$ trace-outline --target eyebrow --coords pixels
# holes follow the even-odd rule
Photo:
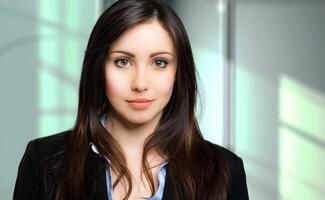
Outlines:
[[[109,54],[116,53],[120,53],[125,54],[129,56],[134,58],[135,56],[134,54],[126,51],[116,50],[114,51],[109,52]],[[162,54],[168,54],[172,56],[175,56],[171,53],[166,51],[160,51],[162,52],[157,52],[150,54],[150,58],[151,58],[157,55]]]

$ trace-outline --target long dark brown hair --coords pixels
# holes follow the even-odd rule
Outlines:
[[[150,184],[152,195],[154,194],[154,185],[153,176],[146,158],[149,151],[155,149],[162,155],[168,157],[168,171],[175,198],[191,200],[198,199],[226,199],[228,180],[228,170],[225,162],[216,156],[213,149],[205,142],[199,128],[195,115],[197,94],[196,71],[191,48],[187,34],[181,21],[172,9],[159,0],[120,0],[108,8],[99,18],[93,29],[85,52],[80,83],[78,111],[76,122],[72,131],[70,148],[67,155],[66,171],[63,179],[64,189],[60,190],[62,196],[67,196],[71,199],[83,199],[85,164],[90,142],[94,143],[100,153],[110,159],[112,168],[119,175],[113,185],[114,188],[120,180],[125,180],[127,184],[127,193],[124,199],[128,199],[132,190],[132,181],[130,172],[127,167],[125,158],[119,145],[108,131],[102,125],[100,120],[103,115],[110,110],[111,106],[105,94],[105,86],[104,67],[106,56],[113,42],[127,30],[138,24],[153,20],[158,20],[170,35],[175,45],[177,65],[176,80],[174,84],[172,95],[153,133],[146,139],[142,159],[143,172]]]

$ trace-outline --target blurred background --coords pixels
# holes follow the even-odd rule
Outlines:
[[[319,200],[324,199],[325,191],[323,166],[325,165],[325,53],[325,1],[319,0],[172,0],[167,3],[174,8],[183,21],[188,32],[194,53],[198,71],[201,110],[197,112],[202,131],[206,139],[231,149],[244,159],[250,199],[278,200]],[[84,53],[90,32],[100,13],[115,1],[95,0],[31,0],[27,1],[13,0],[1,0],[0,5],[0,129],[0,199],[11,199],[19,162],[25,150],[27,142],[35,138],[52,134],[69,129],[73,126],[76,114],[79,76]]]

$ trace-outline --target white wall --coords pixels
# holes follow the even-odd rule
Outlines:
[[[66,1],[36,0],[23,1],[15,0],[0,1],[0,22],[1,26],[0,37],[0,149],[1,162],[0,167],[0,199],[11,199],[19,163],[25,150],[27,142],[42,135],[49,135],[72,126],[71,121],[60,120],[54,127],[51,120],[43,120],[51,116],[66,119],[60,112],[68,113],[74,112],[75,99],[68,100],[71,105],[68,109],[59,107],[47,109],[54,96],[48,96],[46,101],[42,96],[45,89],[62,99],[65,94],[64,91],[69,91],[66,87],[71,87],[78,79],[78,72],[73,77],[68,71],[80,69],[86,42],[95,19],[95,13],[94,2],[73,0]],[[47,71],[48,67],[53,64],[47,59],[54,55],[54,52],[60,62],[55,65],[57,74]],[[41,82],[42,75],[52,78]],[[73,57],[67,58],[61,54],[65,52]],[[61,85],[54,92],[52,86],[58,86],[61,81]],[[65,78],[71,79],[73,83],[64,82]],[[73,24],[69,24],[71,20],[75,20]],[[57,47],[54,51],[53,46]],[[76,84],[72,87],[77,88]],[[53,80],[56,82],[48,82]]]
[[[244,158],[248,179],[249,190],[251,199],[323,199],[325,188],[323,182],[325,175],[321,169],[325,162],[325,126],[321,121],[325,116],[325,29],[325,1],[297,1],[237,1],[235,21],[235,35],[236,89],[235,117],[236,149]]]

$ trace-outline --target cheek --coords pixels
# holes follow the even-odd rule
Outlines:
[[[123,93],[123,91],[127,91],[127,85],[126,80],[127,80],[124,74],[119,73],[113,70],[107,70],[105,77],[106,85],[106,94],[109,98],[115,96],[115,97],[119,96],[121,97],[125,96]]]
[[[154,80],[156,89],[160,94],[161,95],[168,97],[171,95],[173,89],[175,77],[174,73],[173,73],[163,76],[159,76]]]

